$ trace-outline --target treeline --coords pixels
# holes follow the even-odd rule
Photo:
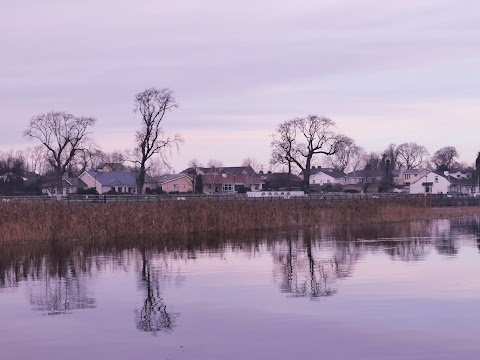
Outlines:
[[[311,171],[315,165],[325,165],[342,172],[360,170],[382,170],[385,174],[383,184],[385,191],[393,186],[392,170],[400,168],[411,169],[421,167],[439,170],[449,170],[453,168],[468,170],[476,177],[480,177],[480,151],[474,164],[474,154],[472,154],[472,164],[458,162],[459,154],[455,146],[448,146],[440,148],[431,156],[425,146],[410,142],[406,142],[399,145],[391,144],[382,152],[367,152],[351,138],[336,131],[335,122],[327,117],[315,115],[309,115],[305,117],[291,119],[279,124],[275,132],[272,136],[272,153],[270,162],[272,166],[287,166],[288,173],[299,172],[303,175],[304,183],[304,189],[308,192]]]

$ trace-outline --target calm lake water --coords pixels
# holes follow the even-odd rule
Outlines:
[[[458,219],[348,228],[327,228],[247,235],[239,239],[221,239],[210,237],[192,240],[145,243],[137,239],[128,242],[94,243],[81,242],[0,246],[0,359],[131,359],[147,357],[153,359],[297,359],[306,358],[351,359],[480,359],[480,223],[478,219]]]

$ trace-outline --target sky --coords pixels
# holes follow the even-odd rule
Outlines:
[[[133,99],[135,94],[151,87],[172,89],[180,107],[165,116],[164,128],[167,133],[180,133],[185,140],[178,153],[172,153],[171,162],[175,170],[181,171],[193,157],[206,164],[210,158],[221,160],[226,166],[239,165],[244,158],[251,157],[268,168],[271,136],[278,124],[290,118],[315,114],[327,116],[335,121],[338,131],[351,137],[368,151],[381,151],[390,143],[416,142],[425,146],[431,153],[444,146],[457,146],[462,161],[473,163],[480,148],[478,116],[480,112],[480,2],[473,0],[406,0],[402,1],[366,0],[313,0],[293,1],[271,0],[242,1],[204,0],[165,1],[161,0],[88,0],[76,1],[54,0],[32,0],[14,1],[0,0],[0,150],[37,145],[21,136],[31,116],[53,110],[98,118],[93,137],[104,151],[133,147],[134,134],[140,123],[133,112]]]

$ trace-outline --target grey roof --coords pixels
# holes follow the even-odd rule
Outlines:
[[[214,173],[237,174],[243,174],[243,172],[245,172],[250,175],[251,174],[256,174],[255,170],[250,166],[229,167],[225,167],[220,167],[213,168],[207,167],[198,167],[197,170],[205,174]],[[190,167],[182,171],[181,172],[181,173],[186,174],[191,173],[195,171],[196,170]]]
[[[356,170],[356,171],[349,173],[346,176],[350,178],[359,178],[374,177],[378,178],[383,176],[383,172],[380,170]]]
[[[136,187],[136,179],[137,173],[135,172],[114,171],[108,172],[96,172],[89,170],[91,171],[87,171],[88,174],[103,186],[121,186]],[[146,174],[145,180],[146,184],[152,182],[153,180],[150,176]]]
[[[179,173],[181,174],[171,174],[163,175],[159,177],[159,182],[162,183],[162,184],[167,182],[176,180],[184,177],[188,177],[189,176],[184,173]]]
[[[478,183],[471,178],[458,178],[451,176],[449,176],[448,179],[449,180],[451,184],[455,185],[468,186],[476,186],[477,184]]]
[[[266,181],[287,181],[289,174],[287,173],[269,173],[262,175],[261,178]],[[290,174],[290,181],[303,181],[300,177],[294,174]]]
[[[67,186],[78,187],[86,188],[87,186],[88,185],[81,180],[82,179],[71,177],[67,177],[69,178],[63,178],[63,182],[67,184]]]
[[[406,169],[404,172],[404,174],[418,174],[426,170],[424,169]]]

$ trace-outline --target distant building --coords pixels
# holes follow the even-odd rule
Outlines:
[[[328,184],[335,184],[346,185],[347,179],[347,175],[343,171],[339,171],[329,168],[315,167],[311,169],[309,182],[311,187],[320,186]]]
[[[163,175],[159,177],[158,182],[160,183],[161,189],[165,192],[179,192],[184,193],[193,191],[193,185],[192,178],[188,175],[184,173],[176,174]]]
[[[119,194],[136,194],[136,181],[137,173],[130,171],[96,171],[90,170],[81,174],[79,178],[90,188],[95,188],[99,194],[104,194],[108,192],[115,192]],[[145,178],[145,182],[143,190],[144,193],[155,187],[154,181],[152,177],[146,174]]]
[[[451,184],[449,180],[448,171],[446,176],[445,172],[438,171],[428,171],[427,173],[419,178],[414,182],[410,186],[410,194],[448,194]]]

